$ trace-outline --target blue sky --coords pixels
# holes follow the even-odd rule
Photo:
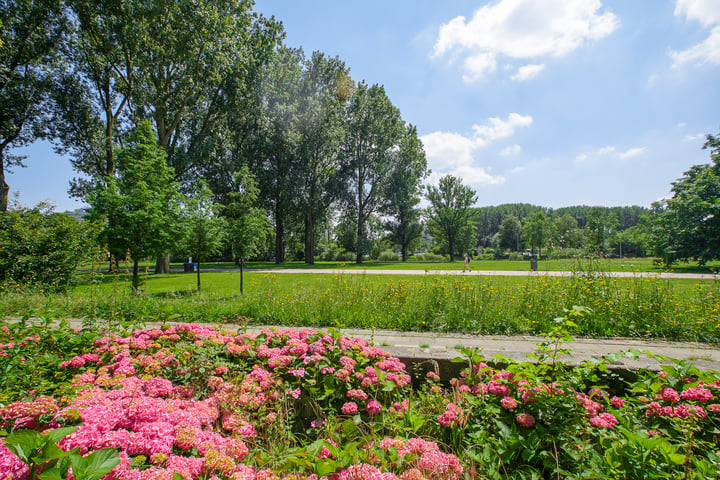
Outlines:
[[[350,2],[331,0],[257,0],[255,10],[284,21],[288,45],[340,57],[350,68],[353,79],[381,84],[406,121],[417,126],[426,150],[432,183],[447,173],[460,176],[477,191],[479,206],[524,202],[556,208],[571,205],[648,205],[669,193],[670,184],[692,165],[709,162],[709,153],[701,149],[705,133],[719,134],[720,124],[720,0],[496,0],[488,2],[461,0],[397,0]],[[29,147],[27,167],[9,176],[11,191],[20,190],[20,202],[31,205],[48,197],[62,210],[80,205],[66,196],[67,182],[74,175],[67,160],[54,156],[46,144]]]

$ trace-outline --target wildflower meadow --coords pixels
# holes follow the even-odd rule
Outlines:
[[[9,480],[62,479],[93,480],[246,480],[418,480],[584,478],[717,478],[720,466],[720,374],[669,360],[661,369],[636,371],[629,380],[611,368],[613,357],[571,366],[556,360],[568,329],[582,316],[591,314],[577,307],[558,320],[530,362],[515,362],[502,358],[484,359],[478,351],[466,351],[456,361],[466,364],[459,378],[441,379],[433,369],[412,370],[380,348],[334,331],[267,329],[257,336],[201,324],[174,324],[157,328],[89,327],[73,330],[62,324],[3,323],[0,337],[3,371],[0,380],[0,478]]]

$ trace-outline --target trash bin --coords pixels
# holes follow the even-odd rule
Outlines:
[[[196,272],[197,267],[197,263],[191,263],[188,262],[184,263],[184,271],[185,273]]]
[[[538,267],[537,260],[536,258],[532,258],[530,261],[530,267],[532,271],[537,271]]]

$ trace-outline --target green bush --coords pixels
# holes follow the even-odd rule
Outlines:
[[[508,260],[517,261],[525,260],[521,252],[510,252],[508,256]]]
[[[35,287],[51,291],[63,290],[72,282],[75,272],[82,261],[92,257],[97,231],[96,225],[83,221],[79,221],[68,215],[53,212],[53,207],[46,204],[42,204],[32,209],[22,208],[0,214],[0,281],[13,285]]]
[[[428,253],[417,255],[417,259],[421,261],[446,261],[447,257],[444,255],[437,254],[428,252]]]
[[[400,258],[397,253],[391,250],[385,250],[380,253],[378,257],[378,260],[383,261],[398,261]]]
[[[551,251],[546,254],[547,259],[559,259],[578,258],[586,256],[586,252],[582,249],[567,248],[563,249],[555,249]]]

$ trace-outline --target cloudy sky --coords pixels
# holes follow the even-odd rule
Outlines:
[[[442,0],[367,0],[359,3],[334,0],[257,0],[255,10],[284,21],[288,45],[340,57],[350,68],[354,79],[383,85],[392,102],[399,107],[405,121],[416,125],[424,143],[433,184],[441,175],[454,174],[477,190],[479,206],[524,202],[556,208],[571,205],[648,205],[669,193],[670,184],[692,165],[709,162],[709,152],[701,150],[705,133],[719,134],[720,122],[720,0]],[[42,144],[29,148],[28,169],[18,169],[9,179],[11,191],[20,190],[22,203],[30,204],[51,197],[60,210],[79,206],[66,198],[67,180],[73,175],[66,160],[51,155]]]

